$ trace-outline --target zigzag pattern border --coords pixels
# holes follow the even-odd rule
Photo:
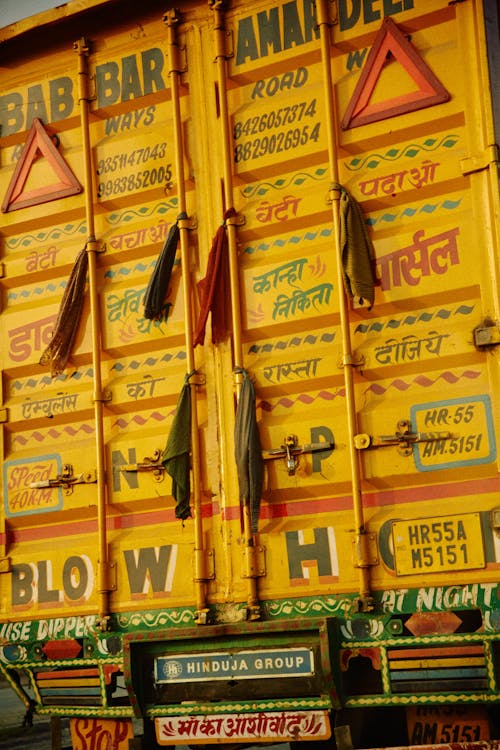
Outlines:
[[[471,315],[475,308],[475,305],[470,306],[462,304],[453,311],[449,309],[443,308],[433,313],[423,312],[417,316],[412,315],[408,315],[401,319],[396,319],[392,318],[383,324],[378,320],[367,324],[361,323],[356,326],[353,333],[359,333],[366,334],[373,331],[378,333],[386,328],[393,330],[403,326],[410,326],[420,322],[429,322],[436,318],[447,319],[452,315]]]
[[[271,353],[273,350],[282,351],[288,348],[297,347],[304,345],[316,345],[319,341],[323,343],[332,343],[336,336],[335,332],[325,332],[319,337],[312,334],[309,334],[302,338],[295,336],[293,338],[286,340],[280,340],[273,343],[269,343],[259,344],[255,343],[250,345],[247,352],[248,354]]]
[[[438,375],[435,379],[430,378],[424,375],[417,375],[413,380],[409,382],[400,378],[393,379],[387,387],[383,386],[378,383],[371,383],[363,392],[363,396],[371,392],[378,396],[385,394],[393,388],[402,392],[406,391],[414,385],[424,388],[430,387],[443,380],[449,385],[454,385],[464,378],[473,379],[480,377],[481,372],[472,370],[467,370],[458,376],[449,371],[444,371]],[[309,405],[320,399],[327,401],[331,401],[338,397],[345,397],[345,388],[339,388],[334,393],[330,391],[321,390],[314,397],[307,393],[301,393],[294,398],[286,397],[282,397],[274,402],[270,402],[266,400],[261,401],[260,405],[263,410],[270,413],[280,406],[284,408],[289,409],[298,402]]]
[[[27,378],[25,381],[21,380],[17,380],[13,381],[11,387],[12,391],[17,391],[18,393],[25,389],[31,390],[35,390],[52,384],[56,381],[64,382],[72,379],[79,380],[87,376],[91,380],[93,380],[93,368],[91,367],[84,372],[78,369],[69,374],[63,373],[52,378],[50,375],[46,374],[37,379],[31,378]]]

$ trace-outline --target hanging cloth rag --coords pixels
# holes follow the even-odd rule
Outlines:
[[[235,457],[237,468],[240,502],[243,506],[250,505],[251,528],[252,533],[257,533],[260,504],[262,492],[264,464],[259,433],[256,419],[255,396],[254,386],[246,370],[241,369],[244,379],[241,387],[236,412],[234,433],[235,437]]]
[[[206,275],[198,284],[200,299],[200,312],[194,338],[194,347],[204,342],[206,325],[209,313],[212,312],[212,342],[217,343],[226,337],[228,329],[227,301],[228,273],[228,242],[226,224],[226,220],[236,215],[236,209],[232,208],[224,213],[224,223],[219,227],[213,240],[208,260]]]
[[[374,302],[374,287],[376,283],[374,270],[375,256],[373,245],[369,236],[361,209],[358,202],[340,184],[334,184],[333,189],[340,190],[341,194],[339,206],[340,230],[340,247],[345,291],[348,296],[361,306],[371,308]]]
[[[144,298],[144,317],[147,319],[158,319],[162,317],[176,254],[180,233],[178,224],[179,220],[187,218],[187,214],[183,211],[177,218],[176,222],[171,226],[163,247],[158,257],[147,287]]]
[[[39,360],[40,365],[46,365],[50,363],[52,378],[63,372],[71,353],[75,337],[80,320],[84,301],[86,281],[88,266],[88,255],[85,245],[78,255],[71,271],[61,302],[55,326],[51,340]]]
[[[191,430],[191,393],[188,374],[185,379],[180,395],[166,446],[162,455],[162,463],[168,473],[172,478],[172,494],[176,502],[175,511],[176,518],[184,520],[191,516],[190,503],[190,452]]]

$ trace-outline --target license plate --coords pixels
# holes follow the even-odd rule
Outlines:
[[[463,706],[459,707],[447,706],[422,706],[420,707],[408,707],[407,712],[407,718],[409,741],[409,745],[425,745],[472,742],[490,739],[489,723],[486,708],[482,706]]]
[[[483,568],[485,564],[479,513],[472,513],[442,518],[434,517],[393,522],[392,532],[397,575],[408,575],[429,572]]]
[[[411,410],[411,420],[417,432],[448,431],[452,437],[414,444],[414,456],[417,469],[422,472],[448,468],[453,468],[490,463],[496,458],[496,451],[491,402],[489,396],[480,396],[452,399],[424,404],[415,404]]]

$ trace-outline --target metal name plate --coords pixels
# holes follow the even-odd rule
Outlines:
[[[173,683],[220,680],[310,676],[314,674],[314,656],[311,648],[292,648],[285,649],[245,650],[234,652],[210,652],[162,656],[155,659],[155,682],[160,683]]]

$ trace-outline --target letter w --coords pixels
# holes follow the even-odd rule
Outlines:
[[[357,68],[361,68],[363,64],[364,59],[368,51],[368,48],[364,48],[366,49],[349,52],[346,67],[350,71],[356,66]]]
[[[154,593],[160,592],[171,591],[177,556],[177,545],[167,545],[159,547],[153,547],[128,550],[124,550],[124,554],[127,570],[131,594],[147,594],[151,587]]]

